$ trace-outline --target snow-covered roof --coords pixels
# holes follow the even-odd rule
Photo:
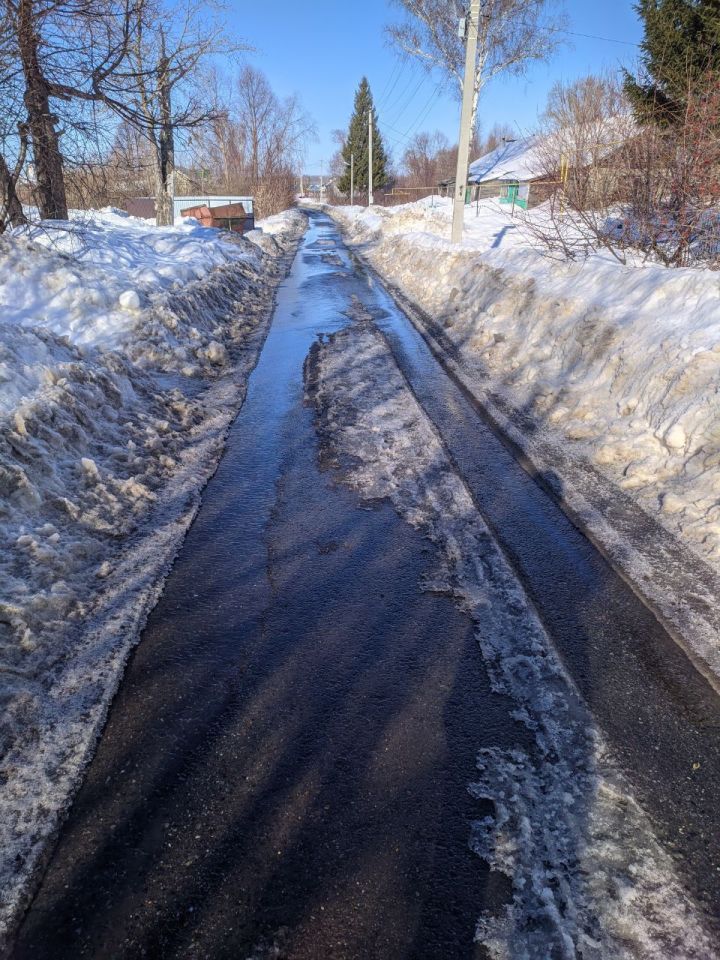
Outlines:
[[[496,180],[517,181],[528,181],[542,176],[544,171],[538,149],[540,140],[538,136],[530,137],[504,142],[496,148],[473,162],[469,169],[469,183],[479,183]]]

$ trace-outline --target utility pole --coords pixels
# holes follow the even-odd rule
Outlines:
[[[350,181],[351,205],[354,205],[354,153],[351,153],[350,170]]]
[[[372,112],[372,107],[369,111],[369,170],[368,193],[368,206],[372,205],[374,201],[373,192],[373,135]]]
[[[469,150],[472,131],[471,130],[472,110],[479,27],[480,5],[481,0],[471,0],[470,14],[465,23],[466,54],[459,142],[456,176],[451,239],[453,243],[460,243],[462,239],[465,199],[469,162]]]

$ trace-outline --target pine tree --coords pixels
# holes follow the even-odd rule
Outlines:
[[[711,73],[720,72],[720,0],[637,0],[636,9],[644,24],[644,39],[641,45],[645,76],[637,78],[625,72],[625,91],[640,122],[652,121],[667,126],[681,122],[690,91]]]
[[[368,116],[371,110],[373,121],[373,189],[382,187],[387,181],[387,156],[379,129],[371,91],[367,79],[363,77],[355,94],[354,110],[342,151],[342,157],[346,164],[345,172],[338,181],[338,189],[346,195],[350,192],[350,157],[354,154],[355,186],[357,190],[367,192],[369,172],[369,131]]]

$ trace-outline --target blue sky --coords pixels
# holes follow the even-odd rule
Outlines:
[[[369,78],[387,145],[398,159],[409,136],[421,130],[441,130],[452,140],[456,140],[460,106],[449,92],[438,92],[437,85],[417,66],[408,64],[400,71],[399,59],[385,41],[383,26],[398,15],[390,0],[362,0],[351,4],[338,0],[274,0],[264,3],[230,0],[229,6],[231,31],[257,48],[246,59],[266,73],[278,95],[297,93],[317,125],[319,141],[310,146],[305,170],[318,173],[322,162],[326,168],[334,149],[331,130],[348,126],[355,89],[363,73]],[[632,0],[566,0],[567,29],[575,34],[590,34],[607,40],[571,35],[549,63],[533,66],[523,78],[499,78],[485,91],[480,107],[482,129],[488,130],[497,121],[513,124],[521,131],[532,127],[544,105],[548,89],[557,80],[567,81],[584,74],[635,62],[642,33]]]

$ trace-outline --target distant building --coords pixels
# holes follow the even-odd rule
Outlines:
[[[205,206],[211,209],[236,204],[242,204],[246,216],[254,216],[254,198],[245,196],[221,196],[204,194],[192,196],[175,196],[173,202],[174,220],[175,226],[182,221],[182,211],[192,207],[198,207]]]
[[[156,215],[155,197],[136,197],[129,198],[123,202],[122,207],[129,215],[144,219],[155,219]]]

